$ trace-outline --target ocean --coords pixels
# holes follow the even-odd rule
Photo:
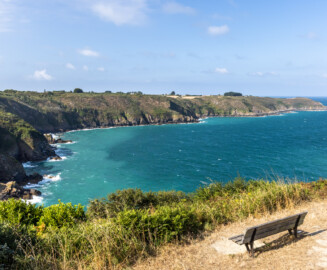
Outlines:
[[[311,181],[327,176],[327,112],[296,112],[276,116],[241,118],[212,118],[202,119],[199,123],[171,125],[123,127],[68,132],[60,135],[62,138],[72,140],[72,144],[57,145],[57,153],[64,158],[60,161],[29,162],[24,164],[27,173],[37,172],[43,175],[48,175],[40,184],[28,186],[36,188],[42,192],[42,197],[34,197],[33,202],[49,205],[57,203],[59,198],[62,202],[87,204],[89,200],[102,197],[119,189],[139,188],[145,191],[176,190],[191,192],[200,186],[215,181],[226,182],[240,176],[246,179],[263,179],[289,178],[301,181]],[[319,101],[327,105],[327,98],[313,98]]]

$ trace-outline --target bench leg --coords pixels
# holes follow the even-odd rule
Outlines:
[[[298,238],[297,231],[298,233],[297,229],[297,226],[293,229],[295,238]]]
[[[294,229],[288,229],[288,231],[290,235],[294,235],[296,239],[297,237],[298,239],[298,233],[297,235],[298,231],[296,226]]]
[[[253,259],[254,257],[254,242],[250,242],[250,246],[249,248],[249,244],[245,244],[247,250],[249,254]]]
[[[250,253],[249,244],[245,244],[247,250],[250,255]]]

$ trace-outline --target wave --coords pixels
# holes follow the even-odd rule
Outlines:
[[[27,200],[23,200],[25,201],[32,204],[40,204],[43,200],[44,198],[41,196],[37,196],[33,195],[32,198],[33,199]]]
[[[56,174],[58,175],[45,175],[43,176],[43,180],[36,184],[28,184],[24,186],[24,188],[29,189],[33,188],[37,188],[40,187],[40,186],[50,182],[54,182],[59,181],[63,178],[61,178],[61,173]]]
[[[24,166],[22,167],[27,168],[33,168],[37,166],[35,165],[33,165],[32,162],[26,162],[21,164]]]

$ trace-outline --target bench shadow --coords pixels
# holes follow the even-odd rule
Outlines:
[[[255,257],[257,257],[261,254],[268,251],[273,250],[281,249],[282,248],[293,243],[295,243],[309,236],[314,236],[323,232],[327,231],[327,229],[323,229],[315,232],[309,233],[305,231],[299,230],[298,231],[298,238],[295,238],[294,235],[291,235],[287,233],[272,241],[268,242],[264,242],[264,246],[256,248],[255,249]]]

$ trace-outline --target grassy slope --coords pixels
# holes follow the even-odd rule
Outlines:
[[[143,257],[154,255],[161,246],[169,242],[180,243],[204,231],[211,231],[218,225],[243,220],[250,216],[259,216],[298,205],[303,202],[326,197],[327,191],[327,180],[322,180],[306,184],[298,183],[255,181],[244,182],[241,178],[222,187],[220,183],[214,183],[209,186],[201,188],[193,194],[189,195],[179,192],[144,193],[139,190],[127,190],[112,194],[106,199],[91,202],[85,214],[81,207],[62,203],[45,208],[26,204],[20,201],[11,200],[6,202],[0,202],[0,254],[4,263],[18,269],[112,269],[123,268],[133,263]],[[9,248],[4,249],[5,242]]]

